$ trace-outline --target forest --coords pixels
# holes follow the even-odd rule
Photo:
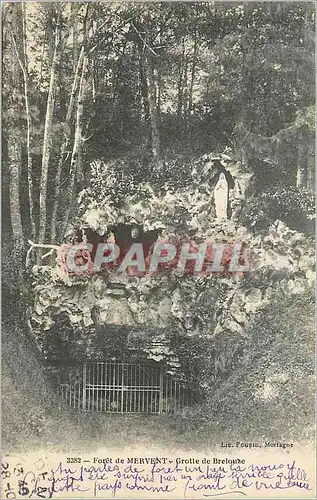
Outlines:
[[[234,412],[234,403],[222,393],[225,381],[235,389],[239,376],[231,371],[241,359],[246,360],[241,372],[248,379],[247,369],[257,351],[265,353],[268,341],[261,336],[252,345],[250,332],[264,331],[268,318],[280,322],[277,303],[281,300],[291,317],[297,306],[291,286],[303,302],[302,312],[311,311],[312,240],[314,231],[315,143],[315,7],[313,2],[105,2],[5,2],[2,7],[2,124],[3,304],[10,309],[3,338],[10,357],[16,348],[17,340],[12,339],[11,330],[16,328],[24,342],[33,346],[39,359],[52,348],[58,323],[55,303],[50,311],[56,285],[64,301],[68,328],[77,327],[85,310],[87,314],[79,328],[84,334],[79,348],[73,337],[69,344],[80,357],[93,327],[93,312],[98,301],[100,323],[105,305],[87,288],[79,305],[72,301],[73,286],[68,283],[58,284],[58,278],[46,270],[41,275],[41,252],[34,261],[35,279],[26,265],[26,255],[31,245],[59,246],[66,242],[83,221],[95,229],[106,212],[110,225],[130,221],[127,213],[135,200],[147,199],[150,208],[142,206],[141,224],[151,219],[148,229],[155,230],[154,218],[168,217],[175,227],[180,224],[186,233],[194,202],[201,185],[201,196],[209,197],[208,174],[202,170],[208,159],[219,154],[243,165],[252,178],[247,197],[234,227],[224,226],[224,238],[241,227],[249,246],[259,246],[259,238],[266,242],[267,253],[258,274],[236,289],[236,299],[229,300],[230,285],[219,285],[199,302],[206,284],[180,283],[175,279],[178,289],[163,285],[168,312],[172,306],[173,321],[181,320],[185,334],[191,329],[204,334],[196,345],[189,336],[183,345],[173,333],[169,338],[174,350],[184,357],[184,370],[191,371],[207,390],[215,391],[214,413],[223,405],[228,413]],[[283,274],[268,258],[270,248],[287,259],[295,247],[304,263],[292,263]],[[289,363],[299,367],[295,343],[311,341],[309,326],[301,328],[304,319],[299,315]],[[195,216],[199,221],[199,234],[213,226],[205,212],[197,206]],[[213,338],[211,348],[206,333],[225,331],[226,320],[234,335],[225,339]],[[182,430],[188,430],[191,422],[208,425],[199,411],[184,420]],[[210,299],[224,319],[219,323],[208,315]],[[311,350],[302,352],[307,377],[311,376]],[[287,342],[287,325],[291,323],[285,311],[280,340]],[[279,356],[284,357],[279,341],[271,333],[269,338]],[[277,312],[273,318],[270,304],[266,290],[272,290]],[[35,435],[42,435],[44,425],[35,418]],[[152,293],[141,283],[130,293]],[[237,320],[234,327],[224,312],[226,306]],[[192,191],[193,171],[198,179],[195,199]],[[197,309],[197,321],[189,317],[190,304]],[[257,303],[262,304],[258,322],[254,325]],[[92,295],[95,301],[88,312],[85,307]],[[156,308],[155,303],[148,295],[149,311]],[[219,416],[220,425],[227,426],[226,417]],[[182,203],[174,202],[180,191]],[[116,322],[108,316],[104,324]],[[126,339],[124,332],[117,351]],[[129,315],[124,308],[117,315]],[[162,320],[155,319],[151,328]]]

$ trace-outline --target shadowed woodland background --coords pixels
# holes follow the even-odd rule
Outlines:
[[[91,162],[97,160],[114,163],[116,180],[112,195],[118,205],[147,179],[157,192],[167,184],[173,189],[190,185],[190,170],[197,158],[212,151],[229,151],[253,173],[252,192],[244,209],[241,223],[257,236],[278,218],[312,243],[314,206],[314,64],[315,14],[313,2],[214,3],[210,2],[155,3],[5,3],[2,9],[3,138],[2,206],[3,210],[3,324],[3,420],[8,446],[20,447],[28,440],[60,446],[62,436],[83,431],[92,444],[103,431],[129,433],[139,440],[138,422],[118,420],[105,416],[94,417],[94,431],[88,419],[67,413],[54,399],[41,368],[42,357],[27,329],[27,308],[31,303],[31,285],[25,269],[25,257],[29,240],[39,243],[59,244],[63,242],[71,224],[78,220],[77,195],[92,184],[96,192],[107,179],[92,178]],[[157,426],[163,436],[186,443],[189,435],[194,442],[220,441],[214,436],[230,434],[234,422],[238,437],[268,435],[272,427],[276,438],[311,438],[313,407],[313,320],[314,300],[310,287],[295,296],[278,297],[246,326],[246,341],[204,408],[179,416],[177,426],[166,417],[144,421],[144,437]],[[291,374],[293,366],[301,368],[290,376],[290,382],[277,406],[251,401],[248,392],[249,377],[260,380],[268,363],[285,364]],[[293,379],[302,378],[306,381],[292,389]],[[296,415],[292,427],[284,424]],[[242,376],[245,388],[239,387]],[[218,350],[230,348],[224,344]]]

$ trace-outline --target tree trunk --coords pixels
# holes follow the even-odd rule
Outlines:
[[[59,18],[58,20],[55,33],[54,53],[53,52],[50,76],[50,80],[47,101],[44,134],[43,142],[42,163],[40,186],[40,203],[39,226],[39,238],[38,236],[39,243],[44,243],[45,241],[47,221],[47,209],[46,205],[47,201],[47,195],[48,173],[51,153],[53,138],[53,118],[55,99],[55,89],[56,71],[59,60],[59,45],[60,35]]]
[[[80,7],[81,6],[76,3],[72,3],[71,6],[71,10],[73,17],[72,33],[73,43],[73,71],[75,72],[77,67],[78,59],[78,11]]]
[[[117,92],[120,79],[120,71],[121,73],[124,58],[127,44],[127,40],[126,38],[123,44],[122,52],[118,61],[116,70],[115,79],[113,86],[112,99],[111,97],[112,105],[112,117],[114,118],[116,113],[115,106]],[[108,54],[109,56],[109,51]]]
[[[27,172],[28,190],[29,206],[29,213],[32,239],[35,239],[36,233],[36,229],[34,209],[33,186],[33,172],[31,147],[32,141],[32,126],[29,102],[28,77],[28,68],[25,41],[25,8],[24,4],[17,4],[17,8],[20,8],[19,17],[22,23],[21,30],[22,41],[19,45],[22,51],[22,55],[20,52],[14,35],[11,30],[11,38],[16,58],[23,75],[25,108],[27,127]]]
[[[51,222],[51,242],[54,243],[56,239],[56,226],[59,203],[60,195],[60,190],[61,176],[63,164],[70,139],[70,124],[73,113],[74,107],[75,98],[78,88],[80,80],[80,71],[82,67],[84,56],[84,47],[82,47],[78,61],[76,70],[73,82],[69,104],[67,109],[67,113],[63,129],[62,142],[59,158],[56,170],[55,179],[55,186],[53,198],[53,202]]]
[[[162,85],[161,68],[158,68],[157,71],[157,112],[159,123],[161,122],[161,110],[162,92]]]
[[[146,75],[145,62],[145,57],[143,47],[143,45],[139,39],[138,43],[139,57],[139,71],[141,91],[142,98],[143,102],[144,112],[144,119],[146,123],[148,123],[150,119],[149,102],[148,87]]]
[[[178,71],[177,97],[177,126],[180,131],[181,128],[182,117],[183,107],[183,90],[184,70],[185,48],[185,41],[183,37],[182,42],[182,53],[180,59]]]
[[[76,172],[76,183],[79,190],[81,190],[84,186],[84,157],[83,146],[84,142],[83,133],[81,133],[81,139],[79,144],[78,153],[77,163]]]
[[[195,22],[194,41],[193,56],[191,72],[191,76],[189,93],[188,106],[187,128],[190,128],[191,122],[191,117],[193,113],[193,94],[195,79],[196,74],[197,56],[198,51],[197,34],[197,26]]]
[[[8,28],[4,35],[11,44],[7,44],[9,48],[7,60],[11,62],[9,74],[9,78],[10,92],[7,97],[8,105],[10,112],[10,116],[6,125],[7,133],[7,147],[9,178],[9,208],[13,245],[13,251],[12,262],[14,266],[12,277],[13,282],[17,281],[16,286],[20,287],[23,277],[22,272],[23,268],[22,261],[24,245],[23,229],[20,200],[20,184],[22,152],[22,138],[20,132],[20,123],[22,112],[20,98],[23,87],[19,65],[19,59],[16,54],[19,52],[14,35],[16,33],[20,51],[23,45],[20,19],[20,6],[11,3],[8,8]]]
[[[18,270],[22,270],[22,254],[24,245],[20,201],[20,182],[21,160],[21,146],[18,141],[16,131],[13,129],[9,129],[8,139],[7,143],[9,164],[9,189],[10,211],[10,216],[14,249],[16,262]]]
[[[74,56],[77,60],[77,64],[75,70],[73,83],[65,121],[63,128],[62,141],[59,158],[55,175],[55,184],[53,197],[53,201],[51,223],[51,232],[50,239],[53,244],[56,240],[56,227],[60,196],[61,186],[60,188],[62,169],[66,152],[69,144],[71,131],[70,129],[71,121],[73,114],[76,94],[80,83],[80,76],[84,61],[87,40],[89,27],[88,16],[89,10],[89,6],[87,3],[84,21],[84,36],[80,52],[77,58],[78,47],[74,46],[75,51]],[[77,41],[76,36],[74,42]],[[74,30],[75,26],[73,26]]]
[[[298,149],[297,171],[296,182],[296,187],[299,188],[303,188],[307,187],[307,170],[308,164],[307,145],[301,145]]]
[[[249,89],[252,88],[248,66],[245,62],[251,49],[248,44],[244,51],[244,55],[245,55],[242,69],[243,89],[241,104],[240,121],[244,130],[249,127],[248,111],[250,98]],[[247,1],[243,1],[243,18],[244,34],[249,35],[250,25],[252,18],[253,4]],[[236,137],[238,148],[241,152],[242,158],[242,163],[248,168],[249,159],[248,146],[240,136]]]
[[[74,140],[73,148],[72,152],[69,176],[69,181],[66,193],[66,206],[64,214],[63,226],[63,230],[62,234],[64,235],[67,229],[70,214],[72,209],[74,193],[75,180],[79,162],[81,158],[81,151],[83,138],[82,137],[82,129],[83,125],[82,121],[83,117],[83,104],[85,84],[86,70],[88,61],[85,55],[83,63],[80,82],[78,91],[76,120]]]
[[[308,159],[307,164],[307,189],[314,193],[315,190],[315,160],[314,149],[314,145],[309,145],[307,155]]]
[[[185,130],[187,130],[187,126],[188,106],[188,99],[189,101],[188,94],[188,59],[187,55],[185,56],[184,69],[183,85],[182,100],[182,104],[184,121],[183,126]]]
[[[26,42],[26,19],[25,4],[23,1],[22,8],[22,21],[23,43],[23,50],[24,70],[23,74],[24,78],[24,90],[25,102],[27,125],[27,172],[28,186],[29,208],[31,231],[32,238],[36,238],[36,228],[34,204],[33,172],[32,143],[33,139],[32,120],[29,103],[29,75]]]
[[[157,107],[156,90],[156,85],[154,73],[153,61],[153,57],[149,50],[146,48],[145,57],[145,66],[148,94],[149,112],[151,135],[151,148],[153,159],[159,169],[161,166],[161,147],[160,143],[159,120]]]

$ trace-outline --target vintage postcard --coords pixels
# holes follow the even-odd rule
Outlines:
[[[18,2],[2,2],[2,344],[1,355],[2,411],[1,499],[158,499],[315,498],[315,46],[315,2],[304,1],[146,1]]]

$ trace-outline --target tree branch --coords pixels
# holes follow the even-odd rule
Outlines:
[[[51,250],[41,257],[43,259],[49,255],[52,255],[54,251],[57,251],[61,248],[57,245],[45,244],[35,243],[30,240],[28,240],[28,245],[29,243],[30,247],[27,252],[26,259],[26,269],[29,265],[31,260],[30,258],[32,251],[36,248],[40,248],[45,249],[49,248]]]

